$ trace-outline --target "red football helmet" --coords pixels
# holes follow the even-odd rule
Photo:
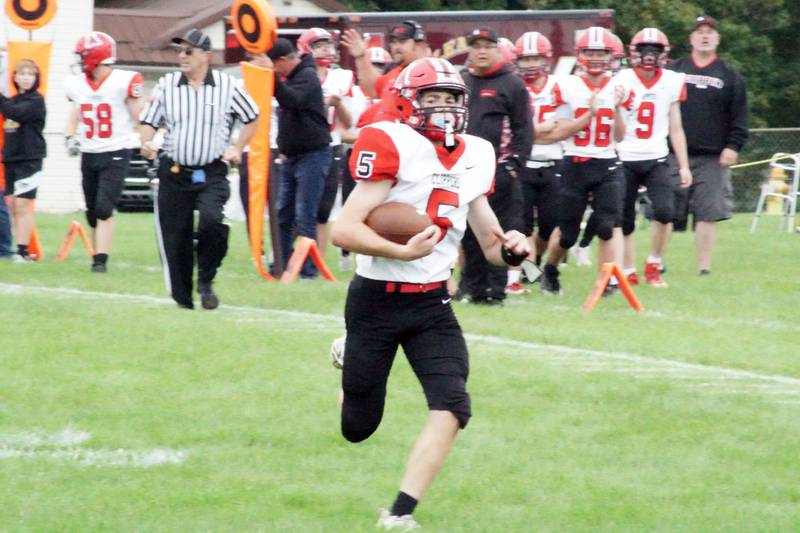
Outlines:
[[[392,61],[391,55],[382,47],[369,47],[366,51],[367,56],[371,64],[375,64],[384,65],[391,63]]]
[[[527,81],[533,81],[537,78],[549,72],[551,68],[553,55],[551,42],[541,33],[532,31],[525,33],[516,40],[515,51],[517,57],[518,71],[523,78]],[[519,60],[525,57],[540,57],[545,58],[545,62],[539,66],[533,67],[524,67],[519,66]]]
[[[454,135],[466,130],[467,114],[468,90],[461,76],[448,60],[430,57],[415,60],[400,73],[392,89],[395,99],[394,103],[404,122],[432,140],[442,142],[449,146],[454,143]],[[422,107],[419,100],[423,93],[430,90],[450,91],[456,98],[456,102],[451,105],[430,107]]]
[[[613,34],[607,29],[600,27],[590,27],[583,31],[576,43],[576,53],[579,65],[590,75],[597,76],[609,70],[613,58],[614,42]],[[590,59],[584,55],[586,51],[598,50],[607,51],[606,58],[594,58]]]
[[[329,66],[334,63],[336,59],[336,55],[333,49],[334,39],[332,34],[324,29],[315,27],[305,31],[297,40],[297,49],[301,55],[312,54],[319,66]],[[312,49],[314,44],[321,41],[328,41],[331,45],[326,49],[315,52]]]
[[[503,60],[504,61],[513,65],[513,63],[516,59],[515,48],[514,43],[508,39],[504,37],[500,37],[498,40],[497,46],[501,53]]]
[[[612,33],[613,45],[612,53],[613,55],[610,66],[610,70],[614,73],[618,72],[622,67],[622,62],[625,56],[624,45],[623,41],[615,34]]]
[[[79,58],[79,62],[81,69],[84,73],[89,74],[99,65],[103,64],[107,65],[115,63],[116,59],[116,42],[112,37],[105,33],[97,31],[93,31],[80,38],[76,44],[75,51]]]
[[[635,35],[629,47],[631,63],[635,68],[640,68],[644,70],[654,70],[665,65],[670,49],[670,44],[665,34],[657,28],[644,28]]]

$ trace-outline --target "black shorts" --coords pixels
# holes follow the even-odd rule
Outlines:
[[[317,214],[317,222],[320,224],[326,224],[329,220],[339,187],[340,182],[343,170],[346,165],[347,161],[344,156],[344,148],[342,144],[331,147],[333,156],[329,171],[325,179],[325,183],[322,195],[320,201]]]
[[[88,210],[94,210],[99,207],[104,211],[110,206],[116,207],[124,187],[124,181],[128,173],[132,150],[127,148],[119,151],[96,153],[84,153],[81,160],[82,182]]]
[[[636,208],[636,201],[639,195],[638,191],[641,186],[647,187],[647,195],[653,207],[653,218],[657,221],[664,224],[672,222],[675,210],[674,182],[666,156],[663,158],[639,161],[627,161],[623,163],[625,178],[625,199],[623,215],[623,234],[628,235],[635,230]]]
[[[5,194],[25,199],[35,199],[42,177],[42,160],[31,160],[3,163],[5,168]]]
[[[522,221],[523,233],[527,236],[532,236],[534,226],[538,226],[537,235],[543,240],[547,241],[558,223],[560,191],[560,182],[557,172],[560,161],[548,167],[533,168],[525,167],[521,170],[520,178],[523,202]]]
[[[470,399],[466,389],[469,368],[467,348],[461,329],[451,307],[451,299],[446,290],[446,282],[427,292],[408,293],[387,291],[387,282],[368,279],[355,275],[349,286],[345,310],[347,332],[342,383],[344,393],[343,418],[371,418],[378,409],[378,421],[382,413],[387,381],[398,346],[402,346],[408,360],[423,388],[429,409],[451,411],[458,420],[461,428],[465,427],[471,415]]]

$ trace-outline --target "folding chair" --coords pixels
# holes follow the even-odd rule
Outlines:
[[[783,231],[784,225],[786,223],[786,231],[790,233],[794,232],[797,207],[797,200],[800,195],[798,188],[800,184],[800,158],[798,155],[783,153],[774,153],[769,167],[780,168],[790,172],[789,190],[785,193],[776,192],[769,183],[762,184],[761,191],[757,206],[751,226],[751,234],[755,231],[764,208],[767,197],[774,197],[782,199],[784,203],[784,209],[780,220],[779,231]],[[782,158],[786,158],[779,161],[777,161]]]

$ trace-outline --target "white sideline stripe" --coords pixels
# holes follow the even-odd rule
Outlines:
[[[606,359],[629,362],[647,366],[658,365],[662,366],[715,374],[723,378],[760,380],[800,387],[800,378],[717,366],[692,363],[677,360],[653,358],[622,352],[613,352],[522,341],[492,336],[465,333],[465,339],[497,346],[515,347],[526,350],[557,354],[580,356],[592,356]],[[79,297],[134,301],[175,306],[174,302],[170,299],[146,295],[89,291],[68,288],[48,287],[40,287],[12,284],[0,283],[0,291],[11,293],[42,293],[72,295]],[[305,312],[243,306],[222,305],[221,308],[231,311],[246,312],[280,315],[317,320],[331,320],[343,323],[343,318],[338,316]]]
[[[69,461],[73,461],[86,466],[118,466],[148,468],[165,464],[180,464],[184,462],[186,457],[185,452],[168,449],[155,449],[142,451],[119,449],[112,450],[102,449],[98,450],[74,448],[47,450],[8,448],[0,445],[0,459],[27,458],[35,459],[42,458]]]
[[[19,447],[28,448],[48,446],[59,447],[67,447],[79,445],[91,439],[91,434],[87,432],[76,430],[69,427],[60,432],[52,434],[48,434],[40,432],[16,433],[0,433],[0,447]]]

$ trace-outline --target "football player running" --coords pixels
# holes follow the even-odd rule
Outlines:
[[[679,166],[680,188],[690,187],[692,181],[687,152],[687,143],[682,124],[680,104],[686,97],[684,74],[664,69],[670,47],[666,35],[656,28],[644,28],[635,35],[629,47],[632,69],[623,70],[617,78],[632,98],[626,123],[626,136],[617,148],[623,164],[626,181],[623,221],[623,232],[625,236],[624,272],[629,282],[635,284],[639,282],[635,266],[634,232],[636,216],[635,206],[639,187],[645,185],[653,207],[653,219],[650,231],[650,246],[644,269],[645,282],[654,287],[667,287],[660,274],[663,252],[667,242],[667,233],[674,216],[674,198],[672,178],[667,160],[668,151],[667,136],[672,146]]]
[[[114,229],[113,214],[122,192],[133,149],[140,147],[139,137],[135,130],[141,108],[142,77],[138,72],[111,68],[116,59],[116,44],[113,38],[105,33],[94,31],[79,39],[75,48],[81,71],[67,86],[66,95],[73,105],[69,113],[65,133],[67,150],[70,156],[82,154],[81,167],[87,219],[91,229],[94,253],[91,271],[99,273],[106,272]]]
[[[589,115],[587,126],[566,140],[564,151],[565,158],[561,167],[562,185],[559,225],[561,233],[559,242],[550,244],[541,282],[542,291],[546,294],[561,294],[558,266],[567,251],[577,240],[585,209],[591,198],[591,205],[597,220],[597,233],[601,240],[599,251],[600,262],[617,262],[613,237],[621,241],[622,186],[623,182],[622,170],[615,149],[615,144],[625,136],[624,118],[620,111],[624,103],[625,91],[608,72],[613,56],[614,41],[611,32],[601,27],[590,27],[583,32],[576,43],[576,52],[580,69],[579,74],[564,77],[560,82],[561,92],[567,114],[572,120]]]
[[[422,386],[429,408],[428,420],[412,448],[396,500],[390,510],[382,510],[377,526],[389,529],[418,527],[411,514],[442,466],[459,430],[465,427],[471,415],[470,398],[466,390],[468,371],[467,347],[445,286],[468,222],[488,260],[499,266],[518,265],[531,250],[523,234],[514,230],[503,233],[485,195],[492,191],[495,159],[491,143],[466,133],[467,89],[460,75],[447,60],[435,58],[417,59],[402,71],[393,85],[393,103],[404,122],[378,122],[361,130],[349,163],[357,183],[332,230],[333,243],[358,253],[356,274],[350,284],[345,309],[346,337],[334,341],[331,352],[335,366],[342,367],[341,430],[348,442],[364,441],[378,428],[383,414],[387,380],[398,346],[402,346],[408,360]],[[402,245],[383,239],[364,223],[369,213],[380,204],[392,201],[404,202],[426,212],[434,223]]]

